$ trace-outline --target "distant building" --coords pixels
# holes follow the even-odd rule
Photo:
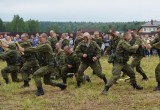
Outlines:
[[[147,34],[152,35],[156,34],[157,28],[160,27],[160,21],[151,20],[151,21],[146,23],[140,26],[142,27],[139,29],[139,34]]]

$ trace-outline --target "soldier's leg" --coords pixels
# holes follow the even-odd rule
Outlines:
[[[131,86],[132,85],[134,89],[141,90],[144,88],[142,86],[141,88],[138,84],[137,86],[135,74],[132,68],[129,64],[125,64],[122,70],[126,72],[125,73],[130,77]]]
[[[11,77],[13,82],[20,82],[20,79],[19,81],[18,76],[19,66],[13,66],[11,72],[12,70],[11,75]]]
[[[154,89],[160,91],[160,63],[159,63],[156,68],[155,71],[155,75],[157,83],[157,87]]]
[[[4,68],[1,70],[1,72],[2,76],[6,83],[7,85],[9,82],[9,80],[8,75],[10,71],[10,67],[8,66]]]
[[[98,59],[98,63],[100,66],[101,71],[102,69],[102,67],[100,61]],[[93,75],[96,74],[95,70],[94,72],[93,70]]]
[[[67,67],[68,66],[64,66],[61,68],[61,72],[63,83],[66,84],[67,82],[67,74],[69,70]]]
[[[106,85],[107,81],[107,80],[105,76],[102,72],[102,69],[99,61],[97,61],[88,65],[90,65],[90,66],[99,78],[103,79],[103,80]]]
[[[30,65],[32,64],[28,61],[24,63],[23,66],[20,71],[22,75],[22,80],[23,78],[24,84],[20,87],[22,88],[29,87],[29,76],[31,69],[33,65]]]
[[[109,90],[109,89],[120,77],[121,71],[124,65],[123,64],[115,63],[113,65],[112,71],[112,75],[108,82],[105,86],[103,91],[102,92],[103,95],[106,95],[108,90]]]
[[[47,72],[46,70],[47,74],[45,74],[43,78],[44,78],[44,83],[47,85],[55,86],[61,88],[61,90],[64,90],[66,87],[66,85],[62,83],[55,82],[51,79],[51,75],[53,71],[54,73],[54,67],[52,66],[48,66],[46,67],[48,71]]]
[[[77,82],[77,87],[81,87],[80,86],[83,81],[84,72],[88,67],[89,65],[85,63],[81,62],[80,67],[79,65],[78,73],[76,78]]]

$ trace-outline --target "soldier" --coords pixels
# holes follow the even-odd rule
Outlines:
[[[158,35],[156,37],[151,43],[152,48],[153,48],[157,49],[159,57],[160,59],[160,53],[159,55],[160,47],[160,28],[158,28],[157,31]],[[157,83],[157,88],[156,86],[154,90],[156,91],[160,91],[160,63],[156,66],[155,71],[155,75]],[[150,46],[150,48],[151,48],[151,47]]]
[[[39,67],[38,60],[37,61],[35,53],[28,52],[24,52],[26,53],[22,54],[23,66],[22,65],[21,71],[22,77],[24,81],[24,84],[20,87],[22,88],[29,87],[29,83],[30,77],[29,79],[30,74],[36,71]],[[30,47],[32,47],[32,43],[29,41],[29,37],[27,33],[23,33],[21,36],[22,42],[19,42],[21,47],[25,48],[26,49]]]
[[[51,73],[53,73],[55,68],[54,55],[52,48],[49,44],[45,43],[47,42],[47,34],[44,33],[40,35],[40,43],[42,43],[35,48],[31,47],[32,48],[27,48],[25,49],[21,47],[19,49],[20,51],[25,53],[29,52],[36,53],[41,53],[41,54],[43,58],[44,65],[38,69],[38,70],[34,72],[33,77],[35,81],[37,88],[36,96],[44,95],[44,92],[42,86],[41,77],[45,78],[44,79],[44,83],[47,85],[56,86],[60,88],[62,89],[60,90],[64,90],[66,87],[66,85],[61,83],[53,82],[50,77],[51,75]]]
[[[132,47],[135,43],[135,42],[139,42],[140,45],[139,46],[138,50],[136,51],[137,52],[132,55],[133,59],[131,63],[131,67],[133,68],[133,71],[135,67],[136,69],[136,71],[141,74],[143,78],[141,79],[144,80],[148,80],[148,77],[147,76],[140,65],[141,63],[142,58],[145,56],[145,50],[143,45],[144,45],[141,39],[139,38],[138,37],[136,30],[134,30],[132,34],[132,41],[131,39],[130,43]]]
[[[131,38],[131,34],[127,32],[127,33],[124,34],[124,39],[120,40],[117,46],[115,53],[115,58],[113,64],[112,75],[113,75],[105,86],[104,91],[103,89],[102,94],[106,95],[107,93],[107,92],[112,85],[119,79],[121,71],[123,70],[126,74],[127,73],[131,80],[131,83],[134,89],[141,90],[144,88],[137,85],[136,81],[135,74],[131,67],[127,62],[129,59],[129,52],[136,52],[137,48],[138,50],[139,44],[138,46],[136,41],[135,43],[136,44],[132,46],[128,43]]]
[[[81,87],[80,86],[83,80],[84,71],[90,66],[97,75],[99,77],[102,79],[103,79],[104,83],[107,83],[107,80],[104,74],[102,74],[102,69],[101,71],[100,66],[98,62],[98,61],[101,55],[101,50],[97,43],[91,40],[91,37],[89,33],[87,32],[85,32],[84,35],[84,39],[77,47],[75,51],[77,55],[81,58],[81,62],[80,66],[78,70],[77,81],[77,87]]]
[[[56,46],[56,42],[57,44],[58,40],[56,36],[56,34],[52,29],[50,32],[50,37],[52,37],[48,40],[51,42],[51,45],[54,53]]]
[[[9,50],[1,54],[0,55],[0,59],[2,59],[6,61],[7,63],[7,67],[6,67],[1,70],[2,76],[6,83],[7,85],[9,82],[8,73],[11,73],[11,77],[13,82],[17,82],[21,81],[16,77],[18,76],[17,73],[19,72],[20,60],[20,53],[18,53],[18,50],[17,52],[15,44],[9,44],[11,45],[3,44],[2,42],[1,46],[9,48]]]
[[[76,36],[75,43],[74,41],[74,46],[73,50],[75,51],[76,48],[81,41],[84,40],[83,37],[82,33],[79,31],[77,31]]]
[[[62,38],[60,42],[62,43],[62,50],[65,46],[69,46],[69,40],[65,37],[67,37],[66,33],[63,33],[61,37]]]
[[[77,73],[80,63],[80,59],[72,50],[71,52],[71,48],[69,46],[65,46],[64,48],[65,56],[66,54],[65,61],[65,66],[63,67],[61,72],[63,73],[61,73],[62,75],[63,84],[64,82],[66,85],[67,81],[67,76],[68,78],[67,74],[70,73],[74,73],[76,76],[77,74]],[[91,82],[90,78],[88,77],[90,76],[85,75],[84,78],[86,81]],[[70,76],[73,75],[73,74],[70,74]]]
[[[56,56],[55,54],[56,67],[55,72],[58,78],[60,78],[61,74],[61,71],[62,69],[65,65],[65,54],[63,49],[62,51],[62,45],[59,41],[57,44],[56,42]]]

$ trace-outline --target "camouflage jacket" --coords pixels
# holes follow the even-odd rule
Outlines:
[[[53,50],[54,51],[55,51],[56,45],[56,44],[58,41],[57,37],[53,37],[55,38],[50,38],[49,41],[51,42],[51,46]]]
[[[62,50],[65,46],[69,46],[69,40],[65,39],[62,41]]]
[[[54,58],[54,54],[52,50],[52,47],[48,44],[41,44],[36,47],[32,47],[28,48],[25,49],[24,54],[27,53],[33,53],[31,54],[36,53],[40,54],[39,55],[38,57],[40,57],[39,61],[42,62],[43,62],[43,66],[50,65],[55,65]],[[41,63],[40,65],[42,65]]]
[[[89,47],[87,47],[87,46],[84,40],[81,42],[80,43],[77,47],[75,51],[78,57],[79,56],[83,62],[92,62],[92,58],[95,57],[100,58],[101,54],[101,50],[97,43],[96,42],[91,40],[90,43]],[[87,54],[87,58],[83,58],[83,54]]]
[[[65,54],[63,50],[58,53],[56,53],[56,58],[55,56],[56,60],[55,59],[56,62],[56,66],[60,68],[65,65]]]
[[[101,47],[103,43],[102,38],[100,37],[98,38],[92,38],[92,40],[96,42],[99,46],[101,49]]]

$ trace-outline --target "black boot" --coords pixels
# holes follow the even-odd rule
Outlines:
[[[109,89],[109,87],[107,86],[105,86],[104,89],[101,94],[103,95],[107,95],[107,93]]]
[[[9,83],[9,79],[8,78],[4,78],[4,79],[7,85]]]
[[[80,88],[81,86],[81,81],[77,81],[77,88]]]
[[[155,87],[154,91],[160,91],[160,82],[158,82],[158,84],[156,88]]]
[[[149,80],[147,79],[149,78],[145,75],[146,76],[143,76],[142,80],[145,81]]]
[[[66,84],[58,83],[57,84],[57,85],[60,89],[61,87],[61,91],[62,90],[66,89],[67,85]]]
[[[42,87],[37,87],[36,97],[37,96],[44,95],[44,92]]]
[[[84,81],[91,82],[91,80],[89,76],[88,75],[84,75]]]
[[[137,90],[143,90],[143,87],[140,86],[136,84],[132,84],[133,88]]]
[[[62,78],[64,84],[66,84],[67,83],[66,78]]]
[[[20,87],[23,88],[29,87],[29,82],[28,81],[24,81],[24,84]]]
[[[107,80],[105,76],[103,79],[103,80],[105,84],[107,84]]]

